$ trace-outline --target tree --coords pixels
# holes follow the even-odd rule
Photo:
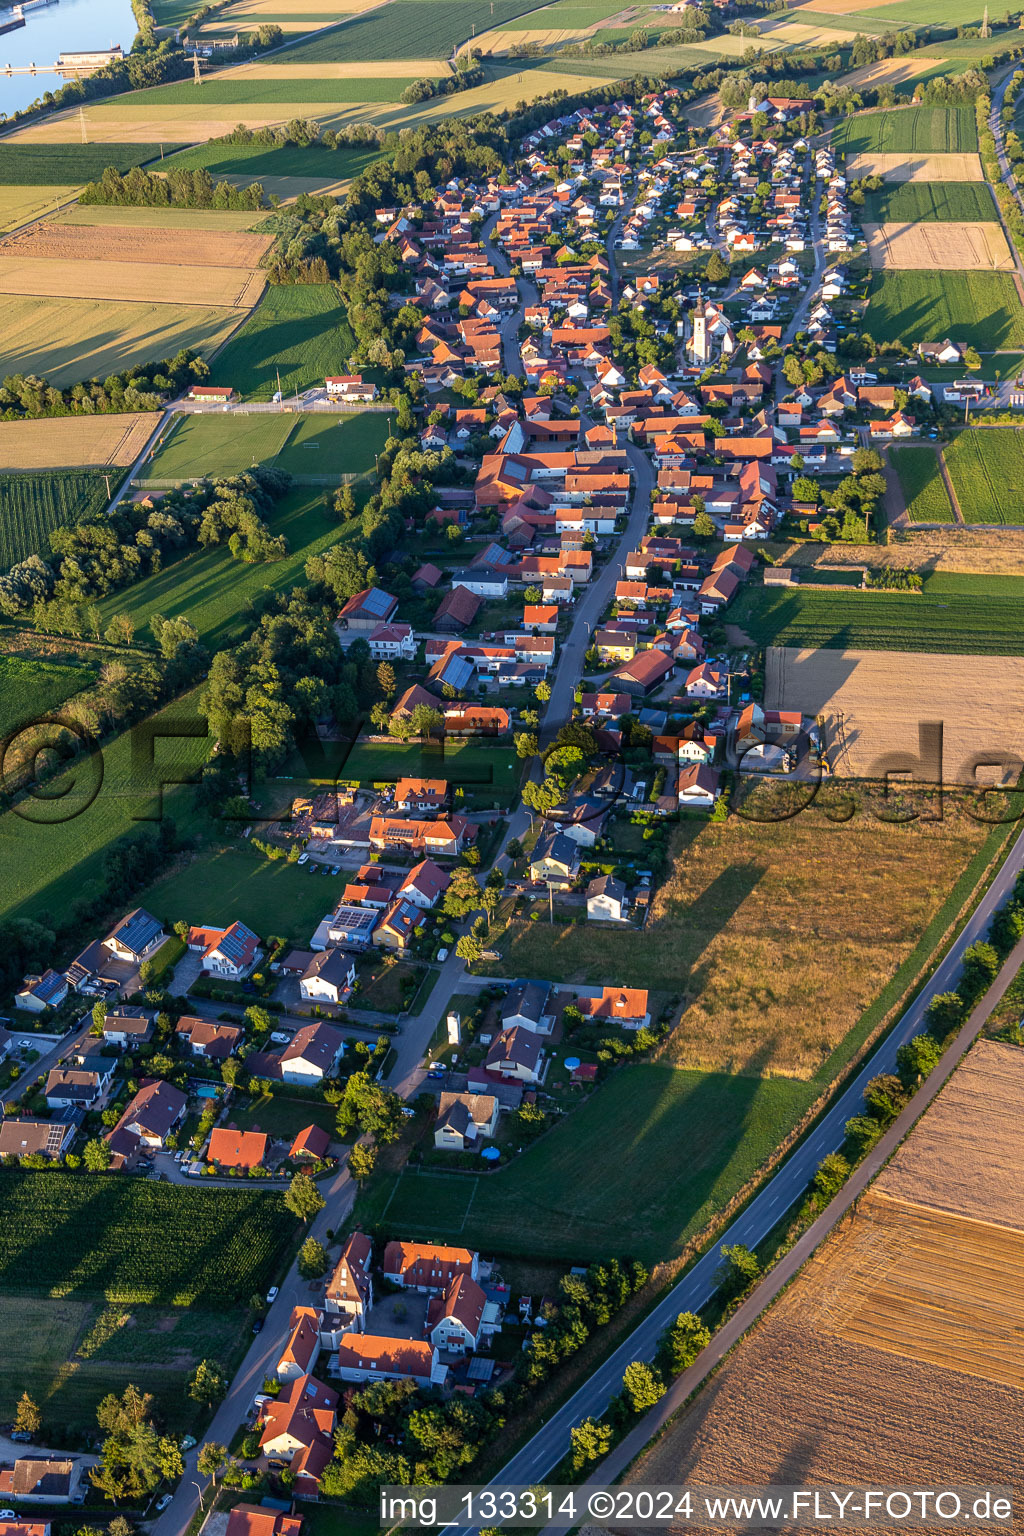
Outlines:
[[[865,1103],[874,1117],[884,1126],[895,1120],[905,1106],[906,1095],[900,1080],[894,1074],[880,1073],[870,1079],[864,1090]]]
[[[963,976],[961,984],[970,999],[980,997],[987,989],[996,976],[1000,967],[999,956],[994,946],[986,941],[978,941],[970,946],[965,952],[963,958]]]
[[[859,474],[870,472],[882,472],[883,462],[880,454],[874,449],[860,447],[854,450],[851,461],[851,466],[854,473]]]
[[[523,852],[522,845],[518,838],[513,837],[509,839],[505,850],[507,855],[510,860],[514,861],[520,858]]]
[[[795,500],[817,504],[820,499],[820,487],[814,479],[808,476],[799,476],[794,481],[792,487],[792,495]]]
[[[814,1188],[829,1201],[842,1189],[852,1170],[847,1160],[841,1153],[834,1152],[826,1155],[819,1165],[813,1179]]]
[[[967,368],[973,370],[977,370],[981,368],[982,364],[981,356],[973,345],[969,344],[966,348],[964,354],[964,363]]]
[[[922,1033],[900,1046],[897,1052],[897,1070],[901,1081],[907,1089],[914,1089],[934,1068],[942,1056],[942,1048],[931,1033]]]
[[[799,359],[794,353],[787,353],[783,363],[783,375],[792,388],[798,388],[805,382],[803,369]]]
[[[111,1149],[106,1141],[98,1138],[94,1138],[87,1142],[83,1150],[83,1160],[87,1169],[94,1172],[103,1171],[109,1167],[112,1156]]]
[[[579,1473],[588,1463],[602,1459],[611,1448],[612,1428],[605,1422],[588,1418],[570,1431],[572,1467],[573,1473]]]
[[[522,795],[523,803],[532,810],[542,815],[546,815],[564,802],[565,795],[561,783],[555,777],[546,777],[540,785],[530,780],[523,786]]]
[[[661,1353],[671,1374],[678,1375],[692,1364],[711,1340],[710,1331],[694,1312],[681,1312],[663,1338]]]
[[[327,1252],[321,1243],[311,1237],[303,1243],[298,1256],[298,1262],[299,1272],[302,1278],[309,1280],[317,1278],[325,1274],[329,1264]]]
[[[130,1383],[120,1398],[110,1393],[97,1407],[97,1422],[106,1435],[100,1455],[99,1465],[90,1469],[90,1480],[113,1502],[125,1499],[142,1503],[164,1479],[171,1480],[181,1477],[183,1472],[182,1456],[176,1440],[158,1434],[151,1420],[152,1397]]]
[[[693,532],[696,537],[703,539],[715,538],[716,528],[712,518],[705,510],[701,510],[695,515],[693,526]]]
[[[625,1369],[623,1377],[623,1397],[633,1413],[639,1415],[646,1412],[656,1404],[665,1393],[665,1384],[652,1366],[642,1361],[632,1361]]]
[[[482,907],[482,891],[479,881],[470,868],[458,866],[452,870],[449,885],[442,898],[441,909],[447,916],[460,919]]]
[[[317,1187],[307,1174],[297,1173],[292,1179],[290,1186],[284,1197],[285,1206],[302,1221],[308,1221],[324,1208],[325,1202]]]
[[[517,757],[522,760],[537,755],[539,748],[538,736],[531,732],[517,732],[514,736],[514,740]]]
[[[107,1527],[107,1536],[134,1536],[134,1528],[130,1521],[123,1515],[116,1515],[109,1523]]]
[[[345,1091],[338,1108],[337,1129],[341,1140],[353,1139],[360,1133],[372,1135],[379,1144],[388,1144],[397,1140],[401,1132],[402,1102],[393,1091],[374,1081],[365,1069],[351,1073],[345,1087]]]
[[[458,940],[456,946],[456,954],[468,964],[472,964],[479,960],[483,951],[483,947],[479,940],[471,934],[464,934]]]
[[[926,1016],[929,1030],[940,1043],[962,1024],[966,1010],[965,1002],[957,992],[949,992],[935,995],[927,1009]]]
[[[712,284],[718,284],[726,280],[729,275],[729,267],[718,250],[710,252],[705,268],[705,279]]]
[[[542,681],[535,686],[534,693],[537,700],[542,703],[548,702],[551,697],[551,686],[547,681]]]
[[[380,689],[385,698],[391,697],[396,692],[396,678],[394,667],[388,661],[381,661],[377,668],[377,682]]]
[[[200,1362],[188,1384],[188,1394],[194,1400],[208,1407],[223,1397],[227,1386],[227,1380],[216,1363],[209,1359],[204,1358]]]
[[[213,1441],[206,1441],[200,1449],[197,1458],[197,1468],[200,1474],[211,1479],[215,1486],[217,1477],[228,1461],[228,1450],[224,1445]]]
[[[16,1432],[22,1432],[30,1434],[34,1437],[39,1431],[41,1423],[41,1416],[39,1407],[25,1390],[17,1404],[14,1422],[14,1428]]]
[[[760,1277],[761,1271],[759,1262],[754,1254],[744,1245],[738,1244],[730,1246],[722,1245],[721,1252],[723,1261],[715,1275],[718,1284],[728,1297],[733,1298],[744,1294],[749,1291]]]
[[[348,1168],[354,1180],[359,1184],[363,1184],[369,1180],[374,1170],[377,1156],[376,1149],[366,1143],[358,1142],[351,1149],[348,1160]]]

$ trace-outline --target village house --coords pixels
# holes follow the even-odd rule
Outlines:
[[[419,1244],[393,1240],[387,1244],[384,1255],[382,1269],[385,1278],[394,1284],[428,1294],[442,1293],[458,1275],[465,1273],[475,1280],[479,1280],[479,1255],[465,1248]]]
[[[405,876],[399,888],[399,893],[403,898],[424,910],[432,910],[450,883],[450,875],[430,859],[424,859]]]
[[[622,921],[627,917],[628,901],[627,889],[624,882],[609,874],[594,878],[588,885],[586,896],[588,918],[597,921]]]
[[[519,1026],[538,1034],[550,1034],[555,1022],[555,1015],[550,1006],[551,987],[548,982],[536,980],[526,980],[515,983],[509,990],[501,1004],[501,1020],[503,1029]]]
[[[441,1150],[465,1150],[494,1135],[499,1109],[497,1098],[486,1094],[445,1092],[441,1094],[434,1134],[434,1146]]]
[[[0,1468],[0,1500],[15,1499],[21,1504],[64,1505],[78,1499],[86,1464],[78,1457],[51,1457],[30,1455],[15,1460],[12,1466]]]
[[[248,1172],[255,1168],[263,1165],[270,1141],[266,1134],[256,1130],[239,1131],[232,1126],[213,1128],[206,1152],[206,1161],[223,1169],[233,1169]]]
[[[105,1137],[112,1155],[110,1166],[113,1171],[129,1165],[144,1151],[159,1150],[164,1146],[167,1138],[184,1119],[188,1102],[187,1096],[171,1084],[161,1080],[149,1080],[144,1082],[126,1108],[116,1125]]]
[[[260,1413],[260,1451],[262,1455],[286,1461],[295,1476],[294,1488],[298,1495],[315,1494],[321,1475],[333,1456],[338,1393],[310,1375],[300,1375],[286,1383],[279,1396],[263,1404]]]
[[[315,1367],[321,1351],[321,1314],[311,1307],[295,1306],[292,1311],[289,1323],[289,1336],[275,1367],[275,1374],[279,1381],[288,1382],[311,1373]]]
[[[381,1380],[409,1380],[422,1389],[443,1385],[447,1377],[447,1367],[440,1363],[436,1346],[424,1341],[391,1337],[382,1337],[361,1333],[348,1333],[340,1340],[337,1355],[337,1371],[342,1381],[362,1384]]]
[[[499,1033],[490,1047],[485,1062],[485,1069],[502,1077],[529,1084],[539,1082],[544,1051],[536,1034],[520,1026],[514,1026]]]
[[[344,1050],[344,1036],[341,1031],[326,1023],[315,1023],[299,1029],[279,1057],[281,1081],[311,1086],[334,1073]]]
[[[105,1016],[102,1033],[104,1042],[123,1049],[149,1043],[153,1039],[155,1013],[134,1005],[120,1005]]]
[[[236,1505],[228,1514],[224,1536],[301,1536],[303,1520],[301,1516],[294,1516],[274,1507],[242,1503]]]
[[[482,1288],[467,1275],[460,1275],[450,1285],[442,1297],[433,1297],[428,1305],[426,1324],[431,1344],[452,1354],[463,1354],[475,1351],[486,1331],[485,1319],[488,1303]]]
[[[368,1235],[357,1231],[346,1240],[338,1262],[327,1284],[324,1301],[328,1315],[340,1319],[346,1327],[365,1332],[366,1316],[373,1304],[372,1245]]]
[[[356,981],[356,967],[351,957],[340,949],[331,947],[314,954],[299,982],[300,995],[304,1000],[338,1005],[343,1003],[351,993]]]
[[[30,1156],[41,1156],[51,1159],[58,1159],[70,1149],[82,1118],[82,1111],[69,1115],[58,1115],[45,1121],[23,1117],[9,1116],[0,1120],[0,1157],[12,1156],[20,1159]]]
[[[216,1023],[193,1016],[183,1016],[176,1026],[175,1035],[189,1050],[194,1057],[222,1062],[234,1053],[244,1038],[244,1030],[238,1026]]]
[[[37,1014],[59,1007],[66,999],[69,988],[65,975],[52,969],[48,969],[40,975],[25,975],[22,986],[15,996],[15,1006],[26,1012]]]
[[[166,940],[167,936],[161,923],[144,909],[139,908],[128,914],[102,942],[104,948],[114,959],[139,966],[146,960],[153,957]]]
[[[638,1030],[649,1025],[648,994],[646,990],[615,987],[604,987],[597,994],[575,998],[575,1004],[586,1021],[616,1022],[621,1028],[628,1030]]]
[[[358,632],[374,632],[382,625],[389,624],[398,608],[398,599],[378,588],[374,587],[365,589],[349,598],[340,611],[339,620],[344,628]]]
[[[556,827],[548,827],[538,837],[530,860],[530,879],[547,884],[555,889],[569,890],[578,878],[580,867],[580,851],[576,842]]]
[[[187,943],[189,951],[201,954],[202,969],[213,977],[233,981],[245,979],[255,968],[263,953],[258,937],[242,923],[236,921],[226,928],[190,926]]]

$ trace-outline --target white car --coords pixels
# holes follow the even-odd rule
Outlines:
[[[299,857],[297,861],[298,865],[303,865],[308,861],[309,857],[309,853],[304,851]]]
[[[155,1506],[157,1514],[161,1512],[171,1504],[173,1497],[172,1493],[165,1493],[160,1499]]]
[[[279,1288],[276,1286],[272,1286],[267,1293],[266,1302],[267,1306],[272,1305],[279,1293]]]
[[[16,1511],[12,1509],[0,1509],[0,1519],[7,1520],[14,1520],[17,1518]]]
[[[438,962],[444,962],[448,957],[449,952],[447,947],[443,947],[438,951],[437,958]]]
[[[290,1036],[285,1032],[278,1031],[271,1033],[270,1038],[271,1042],[279,1044],[288,1043]]]

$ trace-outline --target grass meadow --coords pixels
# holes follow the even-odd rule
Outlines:
[[[867,194],[859,216],[866,223],[967,222],[992,222],[997,220],[997,212],[990,189],[986,183],[929,182],[886,183],[878,192]]]
[[[399,101],[403,90],[414,81],[415,76],[365,78],[272,78],[249,76],[233,79],[225,74],[204,81],[198,91],[192,82],[177,82],[132,93],[129,99],[133,106],[253,105],[267,103],[340,105],[344,104]]]
[[[855,114],[841,122],[833,133],[833,144],[847,154],[940,153],[977,151],[978,143],[973,106],[933,106]]]
[[[122,173],[160,156],[160,144],[136,144],[122,143],[82,144],[20,143],[0,144],[0,184],[12,186],[65,188],[98,179],[107,167],[113,166]],[[164,153],[176,146],[163,145]]]
[[[105,852],[117,837],[136,830],[159,813],[159,791],[163,782],[163,809],[186,834],[197,824],[190,790],[176,782],[195,775],[210,751],[210,740],[174,736],[175,724],[193,728],[198,718],[194,693],[174,702],[152,717],[168,734],[156,743],[156,764],[146,771],[138,766],[138,734],[129,730],[75,763],[49,787],[59,798],[27,802],[0,815],[0,864],[5,874],[0,886],[0,917],[30,917],[59,927],[77,898],[94,895],[99,886]],[[3,1273],[0,1267],[0,1292],[3,1288]]]
[[[872,273],[863,328],[876,342],[902,340],[909,344],[957,335],[983,351],[1024,345],[1024,312],[1013,279],[1009,273],[943,271],[939,272],[886,270]]]
[[[236,642],[243,633],[249,603],[265,590],[286,591],[301,578],[305,560],[339,540],[338,520],[326,509],[324,491],[307,488],[290,490],[276,505],[271,520],[272,532],[286,536],[290,551],[284,559],[270,564],[246,565],[235,560],[226,546],[190,552],[140,582],[103,600],[100,606],[105,624],[117,613],[129,613],[136,621],[138,638],[145,643],[151,640],[148,624],[153,613],[169,619],[184,615],[197,625],[203,643],[214,649]]]
[[[310,868],[281,860],[271,861],[248,846],[208,850],[146,889],[146,908],[170,924],[182,920],[219,925],[239,920],[261,936],[278,935],[304,947],[321,919],[338,903],[345,879],[310,873]]]
[[[898,478],[909,518],[912,523],[950,523],[954,521],[954,514],[940,469],[937,449],[920,444],[904,444],[890,449],[889,460]]]
[[[290,473],[300,481],[304,477],[330,476],[339,477],[345,474],[363,474],[373,468],[375,455],[383,450],[388,436],[388,416],[381,411],[345,415],[311,414],[298,417],[293,430],[277,457],[276,466]]]
[[[55,528],[67,526],[104,509],[108,502],[106,477],[101,473],[85,471],[59,471],[10,474],[0,474],[0,570],[4,570],[34,554],[46,555],[50,553],[49,535]],[[116,488],[121,476],[116,470],[109,475],[112,490]]]
[[[207,169],[215,179],[230,177],[251,182],[267,177],[319,178],[339,181],[353,178],[382,157],[376,148],[340,148],[333,151],[322,144],[268,146],[257,144],[236,145],[213,141],[184,150],[166,160],[164,169]]]
[[[335,285],[277,285],[268,288],[258,306],[213,362],[211,378],[214,383],[232,385],[245,399],[270,400],[280,385],[285,397],[322,381],[326,376],[345,373],[355,342]]]
[[[959,654],[1024,655],[1024,576],[976,576],[937,572],[925,576],[922,593],[915,595],[869,591],[770,590],[749,586],[733,606],[729,618],[759,645],[949,652]]]
[[[686,1071],[653,1063],[620,1068],[596,1093],[508,1167],[487,1175],[410,1172],[380,1178],[357,1203],[356,1219],[402,1237],[463,1244],[498,1254],[586,1262],[600,1256],[632,1254],[650,1263],[673,1256],[734,1196],[798,1120],[817,1092],[809,1083]]]
[[[364,412],[340,415],[283,411],[276,413],[242,414],[200,414],[183,417],[146,468],[146,480],[181,479],[235,474],[261,463],[271,463],[297,477],[333,477],[338,481],[343,474],[362,474],[373,467],[375,454],[383,448],[387,438],[388,416],[382,412]]]
[[[1024,437],[1015,430],[968,430],[957,433],[943,451],[945,461],[965,523],[1024,525]]]

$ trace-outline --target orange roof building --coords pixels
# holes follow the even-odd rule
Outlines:
[[[262,1165],[267,1151],[269,1140],[267,1134],[256,1131],[239,1131],[232,1127],[216,1127],[212,1130],[206,1156],[208,1161],[224,1168],[235,1168],[250,1169]]]

